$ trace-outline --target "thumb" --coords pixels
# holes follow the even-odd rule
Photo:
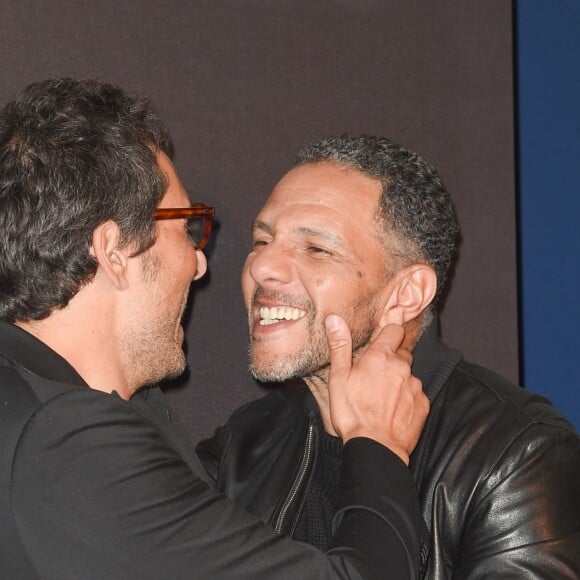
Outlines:
[[[330,358],[330,364],[329,383],[333,383],[333,378],[344,377],[348,376],[352,366],[352,339],[350,330],[345,320],[339,316],[331,314],[325,320],[326,332]]]

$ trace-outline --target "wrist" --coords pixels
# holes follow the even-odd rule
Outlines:
[[[372,434],[367,432],[363,429],[347,433],[340,434],[344,445],[351,439],[362,438],[370,439],[385,447],[394,454],[408,467],[410,459],[408,452],[402,447],[391,440],[386,439],[377,434]]]

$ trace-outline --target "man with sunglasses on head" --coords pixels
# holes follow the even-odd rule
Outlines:
[[[422,381],[432,407],[410,465],[431,537],[429,557],[425,559],[426,578],[440,580],[518,578],[567,579],[580,578],[580,443],[574,429],[548,401],[512,384],[492,372],[465,361],[458,351],[448,348],[438,338],[437,305],[453,261],[458,228],[452,201],[435,169],[420,156],[382,137],[344,135],[315,142],[298,153],[293,168],[280,179],[253,223],[253,245],[241,275],[250,331],[251,370],[260,381],[281,381],[299,378],[306,384],[277,390],[237,411],[213,438],[196,447],[218,489],[280,531],[325,550],[330,543],[332,515],[339,497],[345,451],[330,419],[329,382],[329,353],[324,339],[323,322],[327,312],[341,312],[351,327],[355,357],[364,352],[372,336],[389,322],[404,326],[404,345],[413,351],[413,371]]]
[[[410,375],[410,353],[399,347],[404,334],[398,325],[386,326],[356,365],[351,364],[350,331],[341,317],[327,316],[325,336],[332,354],[331,389],[333,427],[344,442],[343,486],[335,512],[333,537],[326,553],[281,536],[208,486],[204,469],[172,417],[159,389],[146,387],[184,371],[182,316],[191,282],[202,278],[207,266],[202,249],[210,233],[214,209],[203,204],[191,204],[171,162],[168,132],[145,100],[126,96],[117,86],[65,78],[33,84],[0,112],[0,501],[0,577],[8,579],[237,579],[379,579],[387,567],[395,579],[417,577],[424,527],[407,464],[429,409],[419,381]]]

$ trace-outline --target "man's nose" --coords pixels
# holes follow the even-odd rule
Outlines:
[[[294,263],[291,249],[276,242],[271,242],[265,246],[260,247],[253,257],[250,257],[249,271],[253,279],[261,286],[276,286],[286,284],[292,281],[293,277]]]
[[[196,250],[195,254],[196,264],[196,269],[194,277],[194,280],[198,280],[204,276],[207,270],[207,260],[205,254],[200,250]]]

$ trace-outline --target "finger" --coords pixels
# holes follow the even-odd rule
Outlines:
[[[390,352],[396,353],[403,341],[405,333],[403,327],[400,325],[392,323],[385,326],[380,331],[369,347],[385,353]]]
[[[396,352],[397,356],[399,356],[404,362],[410,366],[412,365],[413,359],[412,353],[406,348],[404,347],[400,347]]]
[[[424,394],[421,380],[414,376],[410,376],[407,382],[408,390],[416,397],[425,395]]]
[[[344,319],[337,315],[329,315],[325,320],[325,325],[330,357],[330,378],[349,375],[352,365],[352,339],[349,327]]]

